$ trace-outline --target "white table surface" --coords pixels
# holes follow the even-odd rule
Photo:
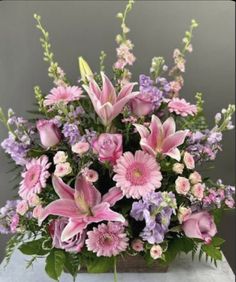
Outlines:
[[[223,261],[218,263],[218,269],[212,263],[206,263],[203,258],[200,263],[197,258],[192,262],[191,256],[182,255],[175,260],[175,261],[169,268],[168,273],[136,273],[118,274],[118,281],[121,282],[231,282],[235,281],[235,275],[224,257]],[[30,268],[26,270],[25,268],[26,262],[30,257],[22,255],[19,251],[16,251],[6,269],[3,268],[3,262],[0,266],[0,282],[50,282],[54,281],[47,277],[44,271],[44,259],[38,259],[36,263]],[[81,282],[113,282],[113,274],[78,274],[76,281]],[[71,282],[72,280],[71,276],[67,274],[63,274],[61,277],[60,282]]]

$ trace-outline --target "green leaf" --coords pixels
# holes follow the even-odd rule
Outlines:
[[[214,220],[217,225],[219,224],[222,218],[223,212],[223,210],[221,209],[215,209],[214,211],[213,209],[213,214]]]
[[[216,247],[221,246],[225,241],[225,240],[219,237],[214,237],[213,239],[212,237],[212,241],[211,244]]]
[[[89,273],[101,273],[106,272],[113,268],[113,258],[105,257],[97,257],[96,259],[90,260],[87,263],[87,269]]]
[[[64,251],[56,249],[53,249],[47,257],[46,259],[46,263],[45,270],[49,277],[53,279],[58,281],[58,279],[60,276],[64,268],[65,263],[65,259],[66,257]]]
[[[65,270],[71,274],[73,278],[75,278],[77,274],[80,267],[80,262],[79,258],[77,254],[69,253],[65,253],[66,257],[65,262],[64,268],[65,266]]]
[[[18,248],[23,254],[28,255],[45,255],[49,252],[48,250],[44,250],[42,246],[44,241],[45,241],[45,238],[42,238],[37,240],[24,243]]]
[[[214,260],[221,260],[222,258],[222,254],[219,248],[218,248],[211,244],[212,245],[204,245],[203,244],[202,249],[206,254],[208,256]]]

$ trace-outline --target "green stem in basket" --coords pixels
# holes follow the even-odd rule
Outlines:
[[[118,282],[117,271],[117,263],[116,256],[114,256],[114,282]]]

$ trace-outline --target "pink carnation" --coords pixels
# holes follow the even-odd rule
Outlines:
[[[120,187],[126,197],[129,198],[131,197],[137,199],[144,196],[150,192],[153,191],[161,186],[162,177],[159,164],[156,162],[155,158],[148,154],[140,150],[135,152],[135,156],[130,152],[125,153],[117,160],[117,164],[114,168],[115,176],[112,178],[117,182],[115,186]]]
[[[197,107],[194,105],[192,105],[189,103],[184,99],[177,98],[173,98],[169,103],[168,106],[169,112],[174,112],[178,115],[185,117],[189,115],[195,115],[197,112]]]
[[[27,199],[31,194],[40,193],[42,190],[46,185],[47,178],[51,175],[48,171],[48,170],[51,164],[49,163],[48,162],[48,157],[44,155],[37,159],[32,159],[30,162],[26,164],[26,169],[22,174],[23,179],[21,183],[19,191],[19,194],[23,199],[27,200]]]
[[[129,240],[124,230],[124,226],[120,223],[110,222],[107,223],[109,224],[101,224],[97,226],[99,227],[94,227],[92,231],[87,232],[88,238],[86,241],[86,243],[88,250],[94,252],[98,257],[103,256],[109,257],[118,255],[120,253],[126,250],[128,246],[128,242]]]
[[[81,88],[80,88],[76,86],[59,86],[55,88],[53,88],[50,92],[50,94],[45,97],[44,105],[47,106],[49,106],[57,104],[61,102],[62,102],[65,104],[67,104],[72,101],[79,100],[81,97],[82,92]]]

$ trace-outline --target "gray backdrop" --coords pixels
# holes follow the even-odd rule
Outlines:
[[[77,58],[80,54],[88,61],[93,69],[98,69],[98,59],[100,50],[105,50],[108,55],[106,62],[108,72],[115,59],[115,49],[116,45],[113,39],[120,30],[118,20],[114,17],[125,5],[125,1],[31,1],[0,2],[0,104],[5,110],[11,106],[20,115],[27,115],[25,111],[30,109],[34,101],[33,86],[40,85],[46,94],[53,85],[47,75],[47,66],[42,59],[42,52],[39,41],[39,33],[34,26],[33,12],[40,14],[45,25],[50,33],[53,49],[57,59],[71,80],[76,83],[78,76]],[[173,49],[180,46],[182,37],[192,18],[196,19],[200,24],[194,35],[193,44],[194,51],[187,59],[187,72],[185,76],[185,86],[182,94],[188,101],[194,101],[194,94],[198,91],[204,93],[205,109],[209,124],[213,125],[213,118],[216,112],[229,103],[234,103],[235,47],[235,32],[234,27],[235,17],[233,1],[138,1],[128,19],[128,24],[131,29],[130,37],[135,45],[134,53],[138,59],[133,70],[135,80],[142,73],[148,73],[152,56],[163,56],[167,59],[167,63],[171,62],[171,58]],[[223,143],[224,153],[219,153],[214,169],[204,172],[215,179],[221,177],[225,183],[234,184],[234,141],[234,131],[226,132]],[[233,267],[235,262],[235,235],[234,212],[229,212],[224,218],[219,232],[227,241],[224,247],[224,253]],[[14,194],[9,185],[10,175],[5,174],[8,166],[2,151],[0,157],[0,205],[4,204],[6,199],[11,198]],[[0,244],[0,258],[2,257],[6,238],[1,235]],[[5,137],[6,132],[1,125],[0,132],[1,140]]]

